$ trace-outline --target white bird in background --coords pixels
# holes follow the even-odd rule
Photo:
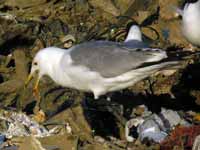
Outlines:
[[[35,56],[33,60],[31,70],[27,84],[37,71],[38,75],[36,83],[34,87],[36,94],[38,90],[38,85],[39,81],[43,75],[47,75],[56,83],[62,86],[77,89],[83,91],[91,92],[94,94],[94,98],[97,99],[102,95],[106,94],[106,93],[123,89],[133,85],[139,81],[144,79],[156,72],[166,68],[175,66],[179,63],[175,61],[167,62],[159,62],[167,57],[166,52],[160,49],[146,48],[146,44],[142,40],[142,35],[140,31],[139,27],[135,25],[131,27],[125,42],[122,43],[109,41],[93,41],[82,43],[72,47],[68,50],[54,47],[45,48],[39,51]]]
[[[186,2],[183,10],[178,9],[178,13],[182,16],[182,32],[186,39],[192,44],[196,46],[200,46],[200,0],[186,0]]]
[[[123,44],[127,47],[134,48],[148,48],[148,44],[144,43],[142,39],[142,33],[138,25],[132,25],[129,30],[128,34]]]

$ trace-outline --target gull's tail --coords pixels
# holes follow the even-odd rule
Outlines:
[[[167,52],[168,57],[160,61],[154,62],[149,62],[142,64],[137,68],[130,71],[114,78],[112,79],[108,79],[108,82],[122,83],[126,82],[129,83],[129,82],[133,84],[150,76],[156,73],[163,73],[166,75],[170,75],[179,69],[184,68],[185,64],[185,60],[190,59],[192,56],[200,54],[200,52],[177,52],[173,51],[175,52],[169,53]]]
[[[140,68],[135,70],[136,73],[142,75],[144,79],[145,78],[149,76],[149,75],[154,74],[158,72],[160,72],[168,70],[176,70],[181,68],[182,64],[180,61],[171,61],[167,62],[162,62],[158,64],[153,65]]]
[[[181,68],[182,64],[178,61],[174,61],[170,62],[164,62],[157,64],[144,67],[132,70],[124,74],[114,78],[106,80],[108,82],[116,85],[112,87],[111,86],[110,91],[114,91],[120,89],[122,89],[135,84],[136,83],[154,74],[159,72],[163,72],[167,71],[167,72],[171,71],[175,72],[177,69]],[[166,74],[165,72],[164,74]]]
[[[137,70],[134,71],[139,74],[143,74],[141,73],[147,74],[146,76],[153,74],[157,72],[171,71],[173,70],[175,71],[179,69],[184,68],[184,64],[183,62],[190,59],[194,58],[196,56],[200,55],[200,51],[195,52],[185,51],[173,51],[171,52],[167,52],[168,57],[167,58],[162,60],[158,62],[148,63],[142,65],[144,66],[140,66]]]
[[[162,62],[155,64],[147,66],[144,66],[137,69],[132,70],[126,73],[115,78],[114,79],[117,84],[118,83],[129,82],[129,81],[133,84],[150,76],[158,72],[160,72],[168,70],[172,70],[176,71],[177,69],[181,68],[182,64],[180,61],[171,61],[169,62]],[[113,79],[109,79],[110,83],[111,81],[112,83]]]

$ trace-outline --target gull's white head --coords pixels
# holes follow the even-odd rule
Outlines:
[[[48,71],[50,68],[52,61],[49,61],[48,57],[49,53],[48,49],[42,49],[44,50],[40,50],[35,56],[32,62],[31,70],[30,74],[35,75],[33,74],[38,73],[39,78],[40,78],[44,75],[48,73]]]
[[[132,25],[130,29],[129,30],[128,34],[125,40],[125,42],[127,42],[133,40],[142,41],[142,34],[140,29],[139,26],[135,25]]]
[[[41,50],[36,54],[32,62],[31,71],[29,76],[27,82],[29,82],[33,76],[37,73],[38,73],[38,81],[43,75],[47,75],[51,77],[51,76],[57,67],[65,51],[65,50],[58,48],[53,47],[49,47]]]

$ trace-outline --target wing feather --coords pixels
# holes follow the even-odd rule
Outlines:
[[[104,77],[108,78],[117,76],[127,72],[136,68],[142,65],[143,63],[150,62],[158,61],[164,58],[166,58],[166,53],[163,51],[159,49],[141,48],[134,48],[126,47],[126,45],[119,43],[107,41],[92,41],[94,42],[89,42],[77,45],[78,46],[73,47],[70,53],[73,63],[73,65],[85,66],[91,70],[99,73]]]

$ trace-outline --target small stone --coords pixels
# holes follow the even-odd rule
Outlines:
[[[133,142],[135,139],[131,134],[130,136],[130,129],[135,127],[136,128],[145,121],[143,120],[145,119],[141,118],[137,117],[139,118],[135,118],[128,121],[127,122],[125,126],[125,136],[127,141],[129,142]]]
[[[169,124],[171,128],[176,126],[177,125],[181,122],[181,118],[179,114],[175,111],[171,110],[169,110],[162,108],[162,110],[160,114],[160,116],[161,116],[167,121],[168,121]]]
[[[67,133],[72,134],[72,129],[70,125],[68,124],[70,123],[66,123],[66,127]]]
[[[105,139],[99,136],[96,136],[94,137],[95,141],[96,141],[100,143],[104,143],[105,141]]]
[[[32,135],[37,135],[38,134],[37,130],[38,131],[36,128],[32,127],[30,127],[30,131]]]
[[[71,41],[67,41],[69,42],[64,43],[64,48],[69,48],[73,46],[73,42]]]
[[[60,41],[64,43],[68,41],[72,41],[75,42],[76,40],[74,36],[69,34],[65,36],[62,36],[60,39]]]
[[[140,137],[141,141],[146,140],[144,139],[152,140],[158,143],[162,142],[167,136],[167,133],[163,132],[158,132],[150,131],[146,131],[148,132],[143,132]]]
[[[132,118],[136,116],[140,116],[145,117],[149,116],[153,113],[152,112],[148,110],[148,108],[144,105],[140,105],[135,108],[133,108],[131,115]]]
[[[74,42],[76,41],[74,37],[75,36],[69,35],[67,35],[62,37],[61,36],[60,40],[63,44],[64,42],[64,48],[68,48],[72,47]]]
[[[140,116],[144,113],[145,109],[146,108],[142,105],[140,106],[138,106],[135,111],[135,114],[139,116]]]

